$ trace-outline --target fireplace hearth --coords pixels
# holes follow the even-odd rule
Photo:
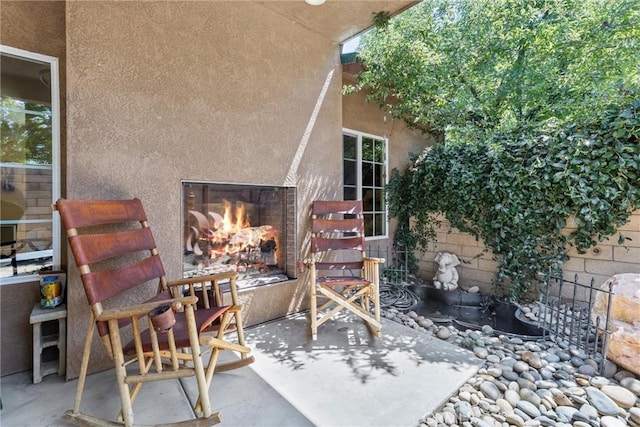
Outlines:
[[[183,229],[182,242],[183,276],[187,277],[222,272],[234,271],[238,273],[238,285],[240,289],[287,281],[296,276],[295,259],[296,200],[294,187],[286,187],[238,184],[190,182],[184,181],[183,186]]]

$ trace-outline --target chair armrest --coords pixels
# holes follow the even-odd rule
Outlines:
[[[363,261],[365,262],[369,262],[379,264],[386,262],[384,258],[366,257],[363,257]]]
[[[209,309],[212,305],[223,306],[223,292],[219,285],[220,281],[229,280],[229,289],[234,306],[239,304],[238,292],[236,280],[238,273],[234,271],[217,273],[206,275],[196,276],[172,281],[166,284],[174,296],[174,290],[183,290],[191,296],[195,296],[198,286],[202,287],[203,292],[207,287],[210,282],[213,295],[209,296],[209,292],[204,292],[200,295],[201,299],[199,305]],[[213,300],[209,301],[212,296]]]
[[[207,275],[197,276],[175,280],[167,283],[167,287],[172,287],[195,284],[203,282],[212,281],[217,281],[229,279],[237,277],[238,273],[234,271],[225,272],[212,274]]]
[[[104,321],[130,318],[134,316],[145,316],[152,310],[158,307],[177,304],[188,305],[194,305],[198,302],[198,297],[189,296],[184,297],[153,301],[126,307],[105,310],[95,317],[97,321]]]

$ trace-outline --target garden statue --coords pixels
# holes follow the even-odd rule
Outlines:
[[[455,290],[458,286],[458,282],[459,276],[456,268],[460,263],[458,257],[454,254],[446,252],[440,252],[436,255],[435,260],[438,264],[438,270],[433,280],[434,288],[448,290]]]

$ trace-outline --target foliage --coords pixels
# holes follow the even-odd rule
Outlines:
[[[640,85],[638,66],[640,59],[640,0],[537,0],[523,2],[519,0],[426,0],[387,22],[382,20],[378,30],[363,38],[358,56],[367,69],[358,76],[358,85],[351,90],[366,88],[370,99],[385,106],[397,117],[403,118],[410,125],[425,130],[447,130],[447,139],[482,138],[486,131],[512,132],[538,128],[546,122],[569,121],[602,109],[614,98],[631,95],[627,91]]]
[[[514,300],[523,296],[539,272],[560,268],[561,264],[568,259],[567,250],[573,245],[581,252],[614,234],[619,226],[627,222],[629,215],[640,206],[640,99],[623,108],[611,105],[600,122],[568,125],[561,129],[549,128],[535,136],[503,137],[496,135],[492,141],[480,141],[474,144],[447,142],[429,149],[414,159],[414,163],[404,174],[394,171],[387,190],[391,215],[400,218],[408,246],[423,248],[434,238],[439,219],[433,214],[444,212],[451,225],[482,239],[500,263],[496,278],[497,285],[509,284],[508,295]],[[618,243],[623,243],[625,237],[620,234]],[[411,227],[406,226],[411,218],[413,222]]]
[[[51,143],[51,107],[47,105],[21,101],[10,98],[2,97],[0,101],[0,161],[7,163],[51,164],[52,160]]]
[[[445,142],[425,151],[403,172],[393,171],[387,192],[391,215],[400,219],[396,238],[411,248],[423,248],[434,239],[440,212],[445,214],[451,225],[482,239],[499,263],[496,282],[512,300],[522,297],[539,272],[560,268],[572,245],[581,252],[614,234],[634,210],[640,208],[640,72],[640,3],[636,0],[605,1],[593,0],[540,0],[525,2],[514,0],[427,0],[393,19],[364,40],[360,58],[367,70],[358,76],[358,85],[347,90],[367,89],[370,98],[413,127],[427,131],[444,131]]]

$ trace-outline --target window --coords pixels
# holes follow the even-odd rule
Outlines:
[[[60,264],[58,221],[51,211],[50,205],[60,195],[58,64],[55,58],[0,45],[0,65],[2,84],[0,91],[0,183],[1,195],[0,218],[0,285],[32,280],[41,268]]]
[[[369,238],[387,238],[387,215],[383,192],[387,176],[387,139],[350,130],[343,130],[343,200],[362,200],[364,209],[365,235]]]

